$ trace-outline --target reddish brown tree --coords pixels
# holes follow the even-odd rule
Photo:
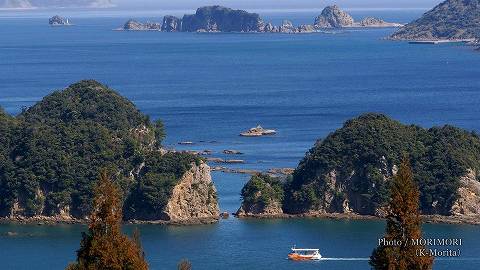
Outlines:
[[[181,260],[177,267],[178,270],[190,270],[192,269],[192,265],[191,264],[188,260],[184,259],[182,260]]]
[[[123,234],[121,230],[122,212],[122,202],[121,193],[116,184],[112,182],[105,171],[103,171],[96,187],[92,210],[90,217],[89,229],[87,233],[83,233],[80,248],[77,252],[77,262],[68,266],[67,270],[147,270],[148,266],[140,243],[138,231],[135,231],[133,239]]]
[[[373,269],[382,270],[425,270],[432,269],[434,258],[426,252],[426,247],[421,245],[412,240],[420,239],[422,237],[421,224],[421,219],[419,209],[419,189],[414,181],[412,172],[408,158],[404,157],[400,166],[399,170],[391,183],[390,192],[389,213],[387,219],[387,223],[384,243],[377,247],[373,252],[369,262]]]

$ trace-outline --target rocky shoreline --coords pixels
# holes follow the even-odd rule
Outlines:
[[[327,213],[318,212],[314,213],[290,214],[281,213],[283,214],[243,214],[233,213],[234,216],[240,219],[292,219],[311,218],[339,220],[385,220],[385,218],[376,216],[366,215],[361,215],[353,213]],[[476,225],[480,225],[480,215],[470,216],[453,216],[431,215],[421,215],[422,219],[424,223],[437,224],[453,224]]]
[[[320,212],[316,213],[288,214],[283,213],[281,214],[244,214],[232,213],[233,216],[240,219],[319,219],[344,220],[385,220],[385,218],[368,215],[362,215],[351,213],[323,213]],[[66,219],[54,217],[38,216],[32,217],[0,218],[0,224],[17,224],[28,225],[26,224],[47,225],[74,224],[88,224],[89,220],[87,219]],[[447,224],[480,225],[480,215],[470,216],[453,216],[431,215],[421,215],[422,219],[424,223],[433,224]],[[186,221],[181,221],[177,220],[167,221],[161,220],[151,221],[133,220],[125,221],[124,224],[140,224],[163,225],[183,226],[196,225],[204,225],[217,223],[221,217],[216,218],[197,218]]]
[[[0,218],[0,224],[18,224],[27,225],[27,224],[34,225],[32,224],[41,225],[49,225],[72,224],[81,224],[85,225],[89,223],[89,219],[62,218],[42,216],[35,216],[31,217],[18,217],[6,218],[4,217]],[[162,225],[166,225],[187,226],[192,225],[213,224],[218,222],[220,218],[221,217],[201,218],[193,218],[189,220],[173,220],[169,221],[161,220],[146,221],[142,220],[134,220],[124,221],[124,224],[143,224]]]

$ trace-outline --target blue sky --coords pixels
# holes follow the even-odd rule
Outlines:
[[[431,8],[443,1],[440,0],[337,0],[333,1],[327,0],[111,0],[119,6],[132,6],[140,8],[149,7],[156,7],[164,9],[193,9],[200,6],[218,4],[234,8],[256,8],[279,9],[283,8],[296,9],[315,8],[319,9],[331,4],[337,4],[344,8]]]

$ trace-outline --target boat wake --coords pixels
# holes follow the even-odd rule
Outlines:
[[[322,260],[335,261],[367,261],[370,259],[368,258],[322,258],[319,260],[324,261]]]

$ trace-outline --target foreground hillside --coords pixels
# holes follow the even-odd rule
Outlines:
[[[480,139],[478,135],[452,126],[437,127],[426,129],[413,125],[406,125],[379,114],[366,114],[357,118],[347,121],[344,126],[316,143],[297,167],[292,178],[284,181],[261,175],[253,177],[242,191],[243,204],[239,214],[246,215],[297,214],[316,213],[350,213],[383,216],[388,195],[388,186],[392,177],[396,172],[402,156],[406,154],[410,157],[416,181],[419,185],[421,210],[423,214],[454,215],[480,215],[480,186],[478,174],[480,170]]]
[[[447,39],[451,40],[470,39],[480,39],[480,0],[447,0],[426,13],[420,18],[405,26],[391,36],[392,39],[401,40],[436,40]]]
[[[90,211],[92,188],[101,170],[106,169],[117,178],[115,180],[122,188],[125,201],[124,207],[125,219],[190,223],[197,219],[216,219],[218,215],[218,207],[215,188],[211,181],[209,167],[196,157],[181,153],[168,153],[160,148],[164,134],[162,122],[153,123],[129,101],[107,87],[95,81],[81,81],[62,91],[55,92],[14,118],[0,111],[0,216],[9,219],[49,219],[65,221],[85,218]]]

